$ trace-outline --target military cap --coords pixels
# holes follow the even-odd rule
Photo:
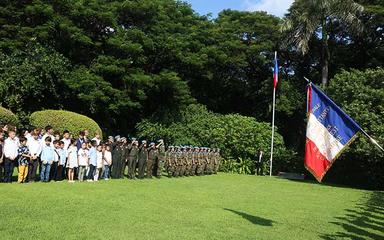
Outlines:
[[[146,140],[141,140],[143,141],[140,143],[144,144],[148,142]]]
[[[152,142],[151,141],[150,146],[155,146],[155,144],[156,143]]]
[[[115,137],[115,141],[116,140],[120,139],[120,135],[116,135]]]

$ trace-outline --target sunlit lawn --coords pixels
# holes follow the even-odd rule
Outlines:
[[[0,239],[190,239],[341,239],[384,239],[384,193],[337,187],[265,177],[220,174],[218,175],[171,179],[167,178],[146,180],[120,180],[102,181],[95,183],[74,183],[60,182],[24,184],[0,184]]]

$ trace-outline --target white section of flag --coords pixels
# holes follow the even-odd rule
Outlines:
[[[326,127],[317,120],[316,116],[311,113],[308,119],[307,131],[306,134],[307,138],[311,140],[317,147],[322,155],[329,161],[331,162],[345,146],[337,140],[326,128]]]

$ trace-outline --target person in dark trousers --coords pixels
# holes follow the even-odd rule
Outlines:
[[[146,164],[148,158],[147,143],[145,140],[143,140],[139,148],[138,159],[138,177],[139,179],[143,179],[145,174],[145,170]]]
[[[12,176],[14,169],[15,165],[15,161],[18,155],[19,142],[17,138],[16,139],[16,134],[14,130],[9,130],[8,133],[8,138],[5,140],[4,147],[3,151],[5,159],[4,160],[4,169],[5,173],[4,182],[9,183],[13,182],[12,181]]]

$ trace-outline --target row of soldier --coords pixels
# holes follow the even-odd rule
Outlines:
[[[109,136],[108,141],[112,148],[112,156],[111,177],[115,179],[123,178],[126,171],[128,178],[133,179],[137,178],[142,179],[145,177],[150,178],[154,176],[160,178],[165,170],[169,177],[190,176],[208,174],[217,174],[220,163],[220,150],[203,147],[181,146],[169,146],[167,151],[163,140],[160,140],[156,143],[152,142],[148,145],[146,140],[141,141],[141,145],[134,137],[129,143],[127,138],[117,136],[114,138]]]

